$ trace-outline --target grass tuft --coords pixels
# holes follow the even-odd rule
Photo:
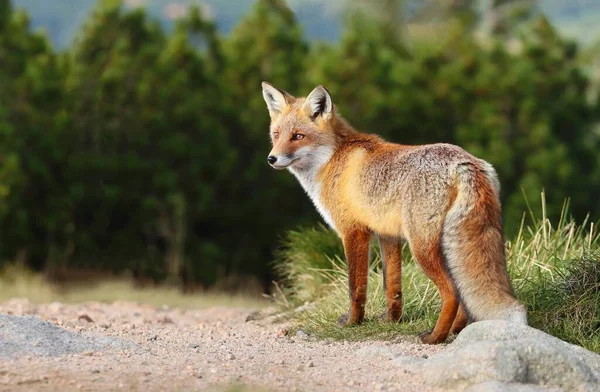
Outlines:
[[[284,278],[284,294],[293,298],[294,303],[303,303],[307,301],[312,301],[323,295],[327,285],[330,281],[328,274],[340,261],[339,257],[343,254],[343,248],[337,236],[324,226],[320,224],[314,228],[307,228],[288,232],[282,243],[282,247],[277,253],[276,262],[274,266],[276,272]]]
[[[506,242],[507,264],[517,297],[527,306],[530,325],[572,343],[600,353],[600,236],[596,226],[586,219],[580,226],[568,217],[568,203],[564,207],[560,219],[554,225],[546,215],[545,198],[542,192],[542,217],[536,217],[530,211],[532,224],[526,224],[523,218],[517,237]],[[294,231],[286,239],[278,256],[279,270],[285,278],[286,306],[293,307],[309,301],[313,305],[295,315],[296,326],[317,337],[350,340],[360,340],[376,338],[387,339],[402,334],[415,334],[433,328],[439,312],[440,300],[436,288],[414,261],[405,244],[403,251],[403,322],[399,324],[384,323],[377,318],[386,310],[380,256],[377,250],[369,268],[366,313],[367,320],[363,325],[341,329],[336,323],[338,317],[347,311],[349,305],[347,272],[343,257],[343,249],[335,233],[321,226],[319,228]]]

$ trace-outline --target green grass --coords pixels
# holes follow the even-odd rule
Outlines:
[[[279,255],[280,271],[285,274],[285,286],[279,300],[282,306],[290,308],[309,301],[313,305],[293,316],[296,326],[317,337],[350,340],[387,339],[401,335],[415,335],[433,327],[440,308],[440,300],[436,288],[414,261],[405,245],[403,254],[403,289],[404,311],[402,324],[393,324],[379,321],[378,316],[384,312],[385,304],[382,281],[381,261],[377,251],[369,269],[369,286],[366,309],[366,322],[359,326],[341,328],[336,325],[337,318],[348,309],[349,304],[346,269],[339,241],[335,233],[322,227],[290,232]],[[600,238],[596,226],[587,220],[578,225],[567,217],[568,209],[566,203],[560,219],[554,223],[547,218],[544,197],[542,193],[542,216],[536,217],[530,212],[533,224],[522,223],[518,234],[506,243],[508,267],[517,296],[527,306],[530,325],[565,340],[600,353]],[[337,242],[339,249],[332,246]]]
[[[283,241],[281,250],[277,253],[277,257],[274,268],[277,273],[284,278],[285,294],[293,296],[295,304],[313,300],[325,294],[326,286],[331,280],[327,273],[319,273],[329,270],[334,264],[334,259],[343,253],[343,247],[337,236],[322,225],[319,225],[315,228],[309,228],[298,231],[290,231]]]
[[[542,217],[531,227],[522,227],[516,239],[507,244],[509,268],[519,299],[527,305],[529,321],[531,325],[569,342],[577,344],[596,352],[600,351],[600,235],[595,224],[586,220],[580,225],[567,218],[567,205],[563,208],[563,212],[555,227],[546,216],[544,199],[542,196]]]
[[[103,279],[83,284],[60,286],[50,283],[42,276],[17,265],[11,265],[0,271],[0,301],[5,301],[12,298],[26,298],[35,303],[46,303],[56,301],[66,303],[78,303],[92,301],[111,303],[118,301],[128,301],[157,306],[167,305],[167,306],[199,309],[214,306],[222,306],[252,308],[260,308],[269,304],[259,293],[253,294],[243,293],[237,294],[215,291],[191,294],[184,294],[175,287],[162,286],[143,288],[134,287],[130,279],[126,278]]]

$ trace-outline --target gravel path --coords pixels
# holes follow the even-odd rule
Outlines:
[[[286,325],[265,319],[247,321],[253,309],[215,308],[196,310],[149,306],[123,302],[110,304],[90,303],[71,305],[56,303],[37,305],[21,299],[15,299],[0,305],[0,313],[13,316],[34,315],[26,318],[0,317],[0,391],[73,390],[103,391],[110,390],[161,391],[168,390],[207,390],[222,391],[235,385],[242,385],[248,390],[283,391],[428,391],[418,375],[395,364],[383,353],[391,348],[398,355],[418,358],[439,352],[444,346],[428,346],[417,343],[414,337],[399,338],[394,342],[347,342],[317,341],[306,335],[288,336],[284,332]]]

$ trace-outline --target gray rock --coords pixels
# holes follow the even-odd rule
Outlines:
[[[505,383],[500,382],[496,381],[488,381],[483,383],[474,385],[468,388],[467,388],[465,392],[567,392],[562,389],[556,388],[542,387],[535,385],[527,384]]]
[[[489,320],[474,323],[469,325],[459,334],[455,340],[449,347],[450,350],[457,349],[462,346],[481,341],[506,341],[530,338],[541,341],[545,341],[554,346],[558,349],[562,349],[569,352],[587,364],[597,377],[600,378],[600,356],[579,346],[568,343],[537,329],[527,326],[499,320]]]
[[[112,349],[134,348],[135,344],[110,337],[78,334],[63,329],[53,324],[33,316],[15,316],[0,314],[0,359],[12,359],[24,356],[57,356],[69,354]]]
[[[580,347],[569,344],[534,328],[502,321],[482,321],[470,325],[462,331],[453,343],[444,351],[432,356],[427,360],[411,366],[414,371],[419,371],[428,383],[446,389],[476,391],[535,391],[539,390],[594,391],[600,390],[600,356]],[[516,390],[515,384],[520,385]]]

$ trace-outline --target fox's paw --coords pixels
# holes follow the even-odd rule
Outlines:
[[[340,316],[337,321],[338,326],[342,327],[347,326],[350,319],[350,317],[349,313],[345,313]]]
[[[442,343],[446,340],[445,338],[437,337],[432,334],[432,331],[428,331],[420,334],[419,337],[422,342],[426,344],[437,344]]]
[[[338,326],[343,327],[345,327],[355,325],[362,323],[363,319],[363,317],[353,318],[351,317],[350,313],[345,313],[340,316],[337,321]]]
[[[383,322],[392,322],[401,323],[402,321],[402,316],[401,312],[393,312],[385,311],[379,316],[379,320]]]

